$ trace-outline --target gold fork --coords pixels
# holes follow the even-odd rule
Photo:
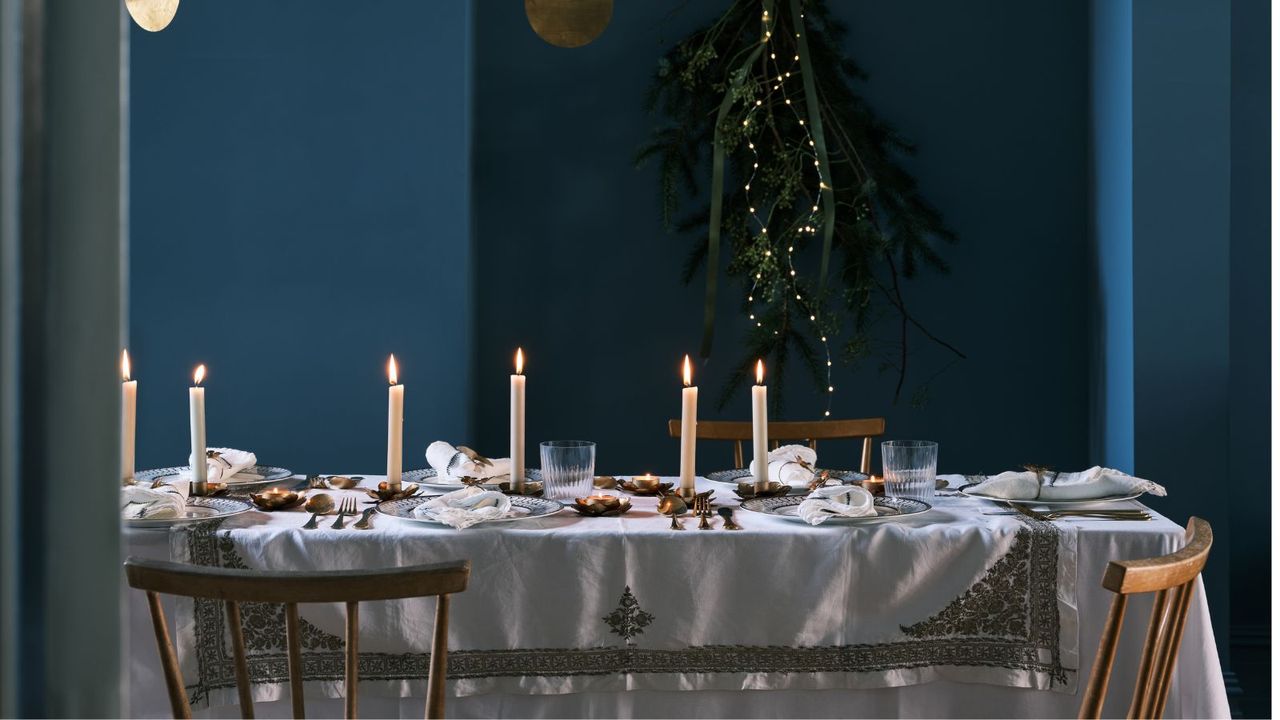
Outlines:
[[[338,517],[331,526],[332,529],[340,530],[344,528],[344,515],[354,515],[356,512],[356,501],[354,497],[348,496],[342,500],[338,510]]]

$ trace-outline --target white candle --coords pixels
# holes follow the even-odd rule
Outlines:
[[[387,438],[387,452],[386,471],[388,487],[394,491],[399,491],[401,487],[403,448],[402,442],[403,428],[404,385],[398,383],[397,367],[393,354],[388,361],[389,396]]]
[[[696,472],[695,467],[698,387],[692,385],[690,358],[686,354],[683,366],[683,381],[685,386],[682,391],[682,401],[679,492],[686,497],[696,492],[695,487]]]
[[[122,351],[122,368],[121,425],[121,472],[122,480],[127,481],[131,480],[135,473],[136,413],[137,381],[131,379],[131,371],[129,357],[127,351]]]
[[[207,462],[205,416],[205,389],[199,385],[207,374],[204,364],[197,366],[194,375],[194,384],[189,390],[190,426],[191,446],[192,494],[203,495],[207,493]]]
[[[754,476],[757,493],[767,488],[769,475],[768,460],[768,433],[767,388],[763,383],[764,369],[762,360],[758,360],[756,370],[757,384],[752,387],[752,418],[753,454],[755,470]]]
[[[510,445],[509,449],[511,461],[510,485],[513,490],[522,493],[524,488],[525,472],[525,395],[526,379],[523,373],[524,360],[522,350],[518,347],[515,358],[515,374],[510,376]]]

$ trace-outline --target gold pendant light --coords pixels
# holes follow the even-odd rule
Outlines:
[[[126,7],[133,20],[143,29],[152,32],[157,32],[166,28],[172,21],[176,13],[180,0],[125,0]]]
[[[560,47],[569,48],[580,47],[589,43],[601,35],[611,19],[614,0],[525,0],[526,15],[534,32],[547,43]]]

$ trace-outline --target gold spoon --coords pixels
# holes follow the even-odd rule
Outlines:
[[[677,522],[677,516],[683,514],[687,511],[688,507],[685,501],[677,495],[673,494],[664,495],[659,501],[658,506],[658,511],[662,514],[671,518],[671,530],[684,530],[683,526]]]

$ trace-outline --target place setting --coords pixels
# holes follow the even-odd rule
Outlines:
[[[1095,520],[1148,521],[1152,516],[1142,505],[1133,503],[1146,494],[1162,498],[1168,494],[1163,486],[1113,469],[1096,466],[1080,472],[1060,472],[1041,466],[1029,465],[1018,471],[1008,471],[991,476],[977,475],[964,477],[959,493],[965,496],[1009,506],[1012,512],[1037,520],[1091,519]],[[1116,507],[1126,502],[1129,507]]]

